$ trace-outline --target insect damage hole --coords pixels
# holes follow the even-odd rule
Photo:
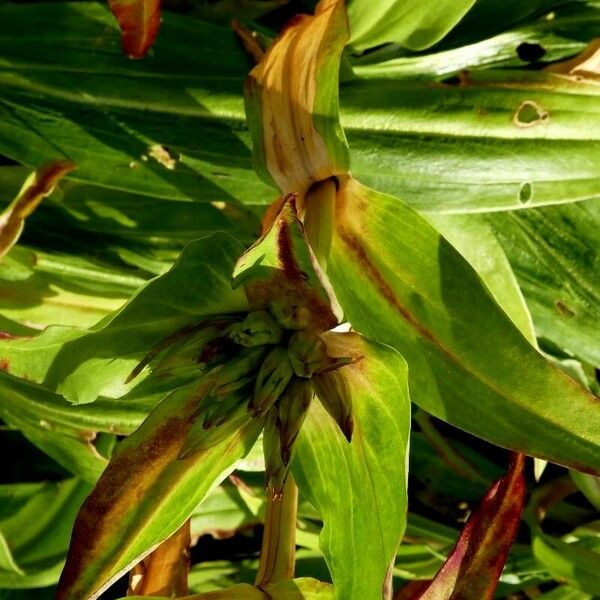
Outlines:
[[[549,113],[537,103],[531,100],[527,100],[522,102],[513,115],[513,123],[518,127],[526,128],[535,126],[541,123],[549,121]]]
[[[148,148],[148,156],[153,158],[169,170],[174,170],[178,161],[182,159],[179,153],[164,145],[158,144],[154,144]]]
[[[524,204],[528,202],[532,199],[533,195],[533,189],[531,183],[525,182],[521,184],[518,197],[520,202]]]

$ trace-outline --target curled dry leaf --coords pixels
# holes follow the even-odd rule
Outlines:
[[[25,182],[17,196],[10,205],[0,216],[0,261],[18,240],[23,230],[25,218],[32,214],[43,199],[51,194],[58,181],[65,175],[75,169],[75,165],[71,161],[61,160],[47,163],[31,174]]]
[[[348,150],[338,117],[338,77],[341,53],[349,35],[344,3],[340,0],[324,0],[318,5],[314,16],[298,15],[290,22],[249,75],[246,82],[246,112],[254,143],[254,163],[259,173],[266,181],[276,184],[284,194],[297,192],[300,202],[312,183],[325,179],[332,175],[347,173],[349,165]]]

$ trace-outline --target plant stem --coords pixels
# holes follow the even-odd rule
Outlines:
[[[269,487],[267,491],[268,497],[263,537],[259,565],[255,583],[258,586],[293,578],[295,565],[295,545],[298,489],[291,475],[288,476],[282,492],[279,496]]]

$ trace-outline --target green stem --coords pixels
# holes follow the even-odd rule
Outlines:
[[[291,475],[288,476],[282,492],[279,496],[269,487],[267,491],[268,496],[264,530],[258,570],[255,585],[261,586],[287,579],[293,579],[295,566],[295,544],[298,489]]]

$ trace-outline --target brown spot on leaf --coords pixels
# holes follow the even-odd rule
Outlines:
[[[4,358],[0,359],[0,370],[4,371],[8,371],[10,367],[10,362],[7,358]]]
[[[561,300],[557,300],[555,303],[555,307],[558,313],[562,316],[568,317],[572,317],[576,316],[576,312],[568,306]]]

